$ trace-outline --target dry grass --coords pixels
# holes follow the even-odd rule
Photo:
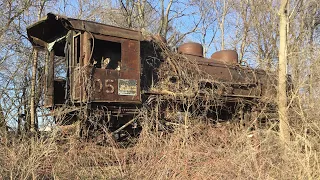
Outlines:
[[[319,129],[312,129],[301,126],[297,129],[293,129],[292,140],[285,148],[279,143],[278,132],[265,128],[254,131],[248,131],[240,127],[238,123],[229,123],[213,126],[199,122],[195,119],[190,119],[191,125],[187,130],[183,127],[177,127],[173,133],[157,132],[148,128],[151,117],[145,117],[144,128],[138,141],[135,146],[125,149],[112,145],[105,147],[89,143],[82,142],[73,137],[65,138],[63,143],[53,133],[50,137],[31,140],[27,138],[18,139],[14,138],[9,142],[2,142],[0,149],[0,173],[3,179],[46,179],[50,178],[59,179],[320,179],[320,167],[319,158],[320,152]],[[314,121],[310,120],[313,128],[319,127],[319,123],[315,117]]]

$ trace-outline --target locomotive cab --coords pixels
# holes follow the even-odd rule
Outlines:
[[[85,103],[111,105],[124,103],[129,104],[141,104],[140,87],[140,50],[141,32],[102,24],[93,22],[69,18],[62,16],[49,13],[46,17],[27,28],[28,37],[34,47],[38,47],[47,52],[47,57],[45,61],[45,106],[49,108],[60,106],[68,101],[76,104]],[[55,69],[57,65],[57,57],[64,57],[64,63],[66,67],[65,79],[55,79]]]

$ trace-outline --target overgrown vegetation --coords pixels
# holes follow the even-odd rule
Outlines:
[[[27,137],[9,138],[7,142],[1,142],[0,151],[1,174],[4,179],[27,179],[32,177],[38,179],[48,178],[65,179],[173,179],[318,179],[320,170],[319,157],[320,140],[319,133],[319,123],[316,118],[310,118],[308,123],[297,119],[300,126],[292,127],[292,140],[285,148],[285,154],[283,154],[283,147],[279,142],[278,132],[270,128],[262,128],[252,131],[242,127],[239,123],[233,121],[217,125],[207,124],[197,119],[192,118],[187,129],[183,126],[176,126],[174,133],[165,133],[161,131],[155,131],[153,121],[155,117],[145,116],[143,120],[143,130],[137,142],[133,147],[121,148],[110,139],[108,139],[108,146],[99,146],[94,143],[80,141],[74,137],[62,138],[53,133],[33,140]],[[294,120],[295,116],[289,119]]]

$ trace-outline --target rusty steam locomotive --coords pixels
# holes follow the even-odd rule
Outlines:
[[[115,134],[125,130],[131,134],[137,126],[135,116],[141,108],[146,107],[151,108],[155,98],[161,96],[161,101],[165,101],[160,114],[165,119],[170,119],[165,113],[173,109],[169,102],[176,101],[175,106],[182,114],[185,108],[183,97],[191,97],[198,102],[196,107],[192,105],[188,111],[198,115],[203,113],[207,117],[212,116],[217,119],[227,119],[240,112],[241,118],[250,112],[267,108],[269,113],[273,111],[274,104],[266,99],[270,96],[275,96],[276,92],[274,87],[275,82],[265,71],[244,66],[239,64],[236,51],[227,50],[216,52],[209,59],[203,57],[202,46],[196,43],[186,43],[180,46],[175,54],[180,57],[174,63],[171,56],[162,52],[166,51],[173,52],[165,48],[165,39],[158,36],[146,38],[138,31],[111,26],[94,22],[70,18],[49,13],[45,18],[31,25],[27,29],[28,37],[33,46],[44,50],[48,53],[45,62],[45,95],[44,106],[51,110],[53,116],[58,116],[54,112],[64,113],[65,117],[60,120],[56,119],[57,123],[65,125],[72,124],[81,119],[79,114],[83,112],[88,116],[103,112],[103,119],[98,122],[107,124],[108,130]],[[183,67],[183,62],[188,61],[197,72],[202,75],[197,76],[196,83],[180,89],[175,87],[190,73],[179,73],[178,66]],[[66,70],[63,79],[57,79],[56,63],[62,56]],[[167,88],[166,90],[160,88],[165,80]],[[80,124],[88,126],[88,122],[83,122],[83,118]],[[200,103],[206,101],[206,106]],[[166,77],[161,79],[159,76]]]

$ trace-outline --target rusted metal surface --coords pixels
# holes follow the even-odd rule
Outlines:
[[[95,71],[93,77],[94,80],[93,89],[91,102],[114,102],[135,103],[139,103],[140,101],[140,92],[138,93],[139,88],[137,84],[139,83],[131,77],[129,77],[131,81],[132,80],[136,82],[136,84],[130,89],[134,88],[135,92],[135,93],[127,95],[120,95],[119,87],[119,83],[125,76],[121,73],[115,70],[101,69],[95,69]],[[124,80],[129,80],[128,78]]]
[[[50,52],[48,52],[45,71],[46,86],[45,97],[45,107],[53,107],[54,105],[54,85],[54,58],[55,54],[53,50]]]
[[[258,77],[254,76],[257,74],[258,75],[263,75],[266,73],[263,71],[259,70],[255,70],[251,68],[235,65],[226,64],[218,61],[212,61],[211,59],[196,57],[198,56],[193,56],[187,55],[186,57],[193,60],[198,63],[198,64],[202,70],[211,75],[213,80],[227,81],[240,82],[238,83],[254,82],[258,81]]]
[[[121,58],[116,67],[108,69],[108,67],[101,67],[97,68],[92,66],[93,86],[94,92],[91,98],[91,102],[118,102],[137,103],[141,103],[140,88],[140,45],[139,41],[99,35],[95,35],[95,40],[99,39],[105,41],[109,41],[119,43],[121,46],[121,57],[113,56],[115,58]],[[124,91],[130,91],[136,93],[129,93],[125,94]],[[125,81],[136,83],[120,83]],[[111,57],[111,56],[105,55]]]
[[[238,62],[238,55],[236,51],[230,50],[221,50],[223,51],[219,51],[212,54],[211,59],[222,62],[229,64],[237,64]]]
[[[92,41],[93,36],[88,33],[89,32],[84,32],[83,35],[81,44],[82,50],[80,54],[80,59],[84,58],[83,59],[83,64],[80,64],[80,66],[86,66],[90,65],[90,62],[92,58],[93,53],[92,51],[94,47],[93,48],[91,43]]]
[[[40,40],[46,43],[52,42],[58,38],[62,37],[67,34],[68,30],[75,30],[89,32],[96,34],[106,35],[110,36],[119,37],[127,39],[138,40],[139,42],[142,38],[141,32],[133,30],[121,28],[94,22],[76,19],[65,17],[65,16],[48,13],[46,17],[39,21],[27,27],[28,36],[33,45],[37,45],[44,46],[44,44],[36,40]]]
[[[265,86],[271,86],[271,84],[268,80],[265,71],[258,70],[254,70],[251,68],[243,67],[238,65],[234,65],[228,64],[218,61],[213,61],[210,59],[202,58],[200,57],[187,55],[186,57],[193,60],[198,63],[200,69],[205,72],[209,74],[212,78],[203,80],[203,83],[207,83],[212,85],[217,84],[223,84],[229,87],[222,90],[225,95],[239,95],[251,97],[253,96],[260,97],[266,90]]]
[[[192,55],[196,56],[203,57],[203,48],[201,44],[193,42],[191,42],[183,44],[178,48],[178,52],[184,54],[188,55]]]

